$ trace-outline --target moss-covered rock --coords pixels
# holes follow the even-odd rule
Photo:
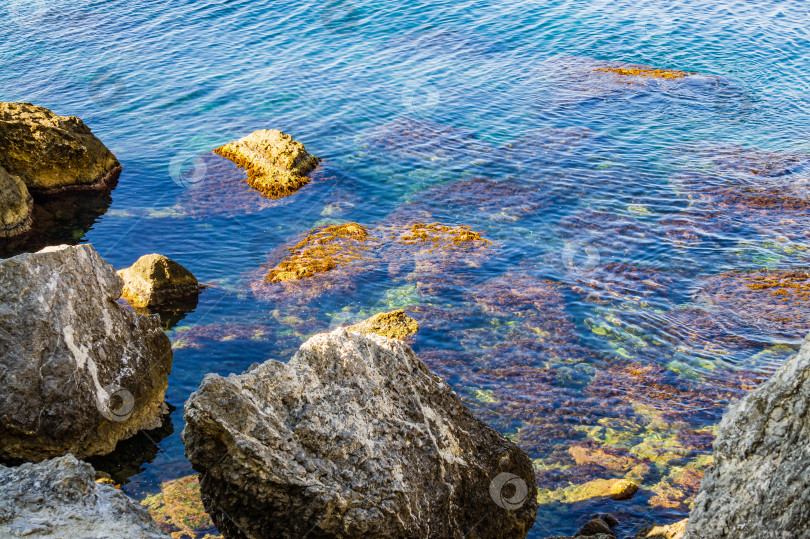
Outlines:
[[[183,299],[197,294],[200,290],[200,286],[197,280],[191,272],[176,262],[160,254],[149,254],[141,257],[130,267],[116,272],[124,281],[123,295],[133,307],[144,308],[154,307]]]
[[[33,200],[25,185],[19,177],[8,173],[4,168],[0,167],[0,238],[14,236],[25,232],[30,229],[32,220]]]
[[[417,332],[419,328],[418,323],[412,318],[406,315],[402,309],[389,312],[379,313],[360,323],[348,327],[347,330],[352,331],[358,331],[364,334],[373,333],[387,337],[392,338],[402,339]]]
[[[278,130],[259,130],[238,140],[215,149],[214,152],[232,161],[246,170],[248,184],[270,198],[280,198],[292,194],[309,181],[306,175],[315,168],[320,160],[306,151],[305,146],[288,135]]]
[[[71,189],[94,190],[105,190],[113,185],[121,171],[121,165],[115,157],[79,118],[59,116],[45,108],[26,103],[10,103],[0,102],[0,165],[11,174],[19,176],[31,191],[50,193]]]
[[[210,517],[206,512],[201,499],[198,476],[195,474],[162,483],[160,492],[148,497],[142,501],[141,505],[146,506],[153,518],[161,529],[177,539],[212,539],[220,535],[210,533],[217,531]]]

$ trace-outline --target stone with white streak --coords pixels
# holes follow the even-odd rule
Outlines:
[[[787,360],[773,376],[739,401],[726,412],[719,426],[714,448],[714,463],[704,477],[686,528],[685,539],[753,538],[774,539],[810,537],[810,393],[810,336],[797,355]]]
[[[78,461],[72,454],[34,464],[27,463],[17,467],[7,467],[0,465],[0,537],[9,539],[43,537],[54,539],[101,539],[116,538],[139,539],[168,539],[168,535],[163,533],[147,512],[119,489],[95,481],[95,473],[91,465]]]
[[[0,260],[0,457],[37,461],[70,453],[80,457],[110,453],[119,441],[130,437],[140,430],[159,427],[165,408],[164,397],[172,360],[171,343],[160,328],[158,316],[148,317],[131,312],[117,303],[124,285],[113,269],[90,245],[53,247]]]
[[[474,417],[448,385],[428,369],[404,342],[374,334],[365,335],[342,328],[310,338],[287,364],[270,360],[239,375],[223,377],[210,373],[186,403],[184,439],[187,456],[200,475],[203,501],[219,530],[228,538],[423,537],[525,537],[536,517],[536,480],[529,457],[510,441]]]

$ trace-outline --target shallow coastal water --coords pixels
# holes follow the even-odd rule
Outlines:
[[[29,101],[84,120],[125,166],[111,203],[63,215],[59,241],[88,241],[117,268],[127,267],[144,253],[159,252],[179,261],[208,285],[195,310],[170,325],[175,357],[167,397],[173,406],[172,425],[125,443],[114,455],[98,460],[137,499],[158,491],[162,482],[191,474],[180,439],[183,403],[207,372],[233,373],[270,358],[287,360],[308,335],[391,308],[405,308],[423,327],[411,343],[424,361],[450,383],[480,417],[519,444],[534,459],[542,499],[532,537],[573,533],[594,512],[613,511],[628,534],[645,522],[682,519],[711,453],[712,430],[726,405],[772,372],[810,330],[803,305],[810,254],[806,215],[810,205],[809,12],[803,2],[681,2],[667,8],[656,2],[352,2],[300,3],[5,0],[0,67],[0,101]],[[378,259],[295,290],[263,283],[264,274],[307,230],[350,221],[379,230],[417,221],[468,226],[493,243],[445,255],[386,248]],[[244,173],[209,150],[261,128],[281,128],[325,160],[308,185],[290,198],[270,202],[239,186]],[[640,479],[643,489],[629,502],[586,498],[573,487],[598,478]],[[609,60],[700,73],[681,79],[636,78],[628,81],[603,69]]]

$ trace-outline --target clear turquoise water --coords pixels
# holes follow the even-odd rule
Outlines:
[[[470,404],[479,415],[521,445],[537,462],[539,486],[552,490],[597,477],[624,476],[616,470],[573,468],[566,449],[613,420],[639,421],[639,402],[672,408],[667,434],[712,427],[725,405],[749,386],[728,380],[769,374],[799,342],[802,332],[735,319],[734,308],[706,308],[699,291],[703,277],[735,269],[807,268],[804,212],[797,212],[789,235],[761,213],[736,214],[725,206],[695,205],[682,183],[685,169],[703,171],[721,144],[738,144],[776,152],[809,152],[808,7],[803,2],[679,2],[670,8],[656,2],[303,2],[1,1],[0,100],[27,101],[85,120],[125,167],[108,209],[89,226],[67,226],[64,237],[90,242],[117,268],[128,266],[142,254],[158,251],[182,263],[212,287],[202,294],[198,307],[169,332],[177,348],[167,398],[174,405],[173,432],[154,442],[139,438],[108,464],[135,498],[159,489],[160,482],[191,473],[180,439],[183,403],[207,372],[232,373],[269,358],[286,359],[306,335],[391,307],[406,307],[423,324],[413,346]],[[455,268],[458,278],[436,295],[419,288],[405,275],[375,272],[357,277],[353,292],[327,294],[306,305],[263,297],[249,285],[263,266],[302,233],[326,223],[352,221],[371,226],[418,209],[443,224],[467,224],[495,242],[490,257],[476,267]],[[206,187],[239,172],[202,153],[261,128],[280,128],[325,160],[314,182],[283,203],[263,207],[251,198],[247,210],[224,195],[205,199]],[[662,506],[648,489],[629,502],[542,503],[532,537],[571,533],[595,511],[614,511],[628,534],[649,519],[674,520],[686,514],[685,505]],[[638,63],[707,74],[693,84],[613,85],[561,76],[560,67],[582,64],[584,58]],[[503,273],[559,283],[559,296],[488,311],[479,296]],[[419,148],[391,149],[392,126],[404,118],[459,128],[475,142],[427,137]],[[650,488],[678,467],[696,464],[711,448],[692,444],[676,459],[656,464],[643,485]],[[473,176],[508,184],[523,193],[498,204],[497,195],[456,184]],[[801,198],[808,169],[802,162],[779,176],[785,190]],[[644,277],[603,292],[616,264],[633,265]],[[706,345],[679,315],[695,305],[705,311]],[[677,241],[666,218],[678,218],[703,230],[698,240]],[[650,366],[656,374],[635,380],[612,375],[633,361]],[[562,129],[591,129],[583,144],[554,146]],[[686,393],[656,400],[643,390],[657,379]],[[547,329],[570,323],[572,331],[558,347],[531,326]],[[613,444],[637,452],[641,438]],[[555,429],[539,419],[560,413]],[[520,143],[528,133],[545,143]]]

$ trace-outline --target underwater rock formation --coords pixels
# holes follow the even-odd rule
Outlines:
[[[37,252],[0,260],[0,369],[3,373],[3,383],[0,389],[0,457],[37,461],[70,452],[79,457],[110,453],[119,441],[132,436],[142,429],[157,428],[165,409],[164,396],[172,361],[170,342],[160,328],[157,318],[138,315],[117,304],[123,284],[111,266],[98,255],[91,245],[50,247]]]
[[[19,177],[8,173],[5,169],[0,166],[0,238],[18,235],[29,230],[31,226],[33,205],[33,199],[25,185]]]
[[[810,440],[807,408],[810,401],[810,338],[806,338],[798,354],[785,362],[773,376],[739,401],[726,412],[719,426],[714,448],[714,464],[705,474],[686,529],[686,539],[706,539],[732,537],[805,537],[810,533],[810,505],[808,501],[810,478],[807,473],[810,457],[807,450]]]
[[[389,312],[379,313],[364,321],[345,328],[349,331],[357,332],[365,334],[373,333],[390,338],[402,339],[417,332],[419,328],[418,323],[412,318],[406,315],[404,310],[401,309]]]
[[[59,116],[45,108],[26,103],[14,103],[0,102],[0,165],[13,175],[17,175],[33,193],[52,193],[67,190],[106,190],[111,188],[121,172],[121,165],[114,156],[79,118]]]
[[[151,308],[177,301],[187,300],[191,296],[198,294],[200,290],[200,285],[192,273],[181,265],[165,256],[158,254],[142,255],[131,267],[116,272],[124,281],[122,296],[135,308]]]
[[[303,144],[292,139],[292,137],[277,130],[259,130],[238,140],[215,149],[214,152],[232,161],[247,171],[247,184],[272,199],[284,197],[292,194],[308,182],[307,174],[316,167],[320,159],[308,153]]]
[[[669,525],[659,525],[646,528],[639,532],[634,539],[683,539],[688,521],[686,518],[682,520]]]
[[[79,461],[72,455],[68,455],[34,464],[27,463],[13,468],[0,465],[0,536],[7,538],[53,537],[97,539],[116,537],[138,539],[164,539],[170,537],[161,531],[147,511],[121,491],[108,484],[96,481],[96,474],[90,465]]]
[[[141,506],[146,506],[160,528],[174,537],[178,536],[190,539],[213,539],[217,537],[215,527],[210,517],[205,511],[201,498],[198,475],[190,475],[162,483],[160,493],[149,496],[141,502]]]
[[[187,456],[200,475],[203,502],[220,531],[230,537],[375,537],[434,536],[525,537],[534,522],[536,509],[534,473],[529,458],[514,444],[474,417],[445,382],[432,373],[403,342],[373,334],[365,335],[340,329],[311,338],[287,364],[271,360],[246,372],[224,378],[210,373],[186,403],[186,428],[183,434]]]

